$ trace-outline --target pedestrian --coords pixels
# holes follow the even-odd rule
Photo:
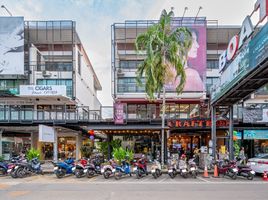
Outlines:
[[[245,164],[245,160],[246,160],[245,154],[244,147],[241,147],[239,154],[239,158],[241,161],[240,162],[241,164]]]

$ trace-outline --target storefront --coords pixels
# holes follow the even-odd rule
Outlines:
[[[9,160],[12,157],[20,155],[22,153],[24,153],[31,148],[31,134],[29,133],[4,133],[6,132],[2,133],[2,141],[1,139],[2,147],[2,155],[3,155],[5,160]]]

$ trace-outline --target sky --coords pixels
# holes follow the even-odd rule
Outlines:
[[[204,16],[209,20],[218,20],[218,25],[241,25],[246,15],[250,15],[254,8],[254,5],[257,0],[0,0],[0,5],[5,5],[14,16],[24,16],[25,20],[71,20],[76,21],[76,29],[85,48],[95,71],[101,83],[103,89],[98,93],[98,97],[104,107],[113,104],[111,93],[111,30],[111,24],[119,22],[123,22],[126,20],[149,20],[158,19],[161,12],[164,8],[168,10],[174,6],[175,17],[183,16],[184,7],[189,7],[184,17],[195,17],[200,6],[202,7],[198,16]],[[4,9],[0,9],[0,16],[8,16],[8,14]]]

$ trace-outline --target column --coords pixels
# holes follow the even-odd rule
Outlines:
[[[2,137],[3,129],[0,129],[0,156],[4,155],[2,153]]]
[[[212,155],[215,160],[216,158],[216,144],[217,140],[216,135],[216,108],[217,107],[213,106],[211,108],[211,119],[212,123],[211,128],[211,133],[212,145],[213,143],[212,148]]]
[[[229,106],[229,156],[232,161],[234,158],[233,143],[233,106]]]
[[[111,142],[112,140],[112,135],[110,134],[107,135],[108,147],[108,159],[109,161],[112,157],[112,154],[111,156],[112,152]]]
[[[57,161],[58,159],[58,135],[57,130],[54,129],[54,133],[55,133],[54,137],[55,137],[53,145],[53,157],[54,161]]]
[[[78,133],[78,135],[76,137],[76,160],[80,159],[81,157],[81,153],[80,149],[82,145],[82,133]]]
[[[167,164],[167,134],[168,133],[164,132],[164,163]]]

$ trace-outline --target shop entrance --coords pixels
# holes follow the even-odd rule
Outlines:
[[[76,157],[76,137],[58,137],[58,158],[61,159],[65,159],[69,157],[77,158]]]

